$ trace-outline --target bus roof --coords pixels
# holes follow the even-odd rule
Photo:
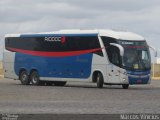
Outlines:
[[[103,36],[110,37],[123,40],[135,40],[144,41],[144,37],[141,36],[137,34],[131,32],[123,31],[118,31],[106,29],[102,29],[90,30],[72,29],[68,29],[70,30],[63,30],[50,32],[34,33],[17,34],[6,34],[5,37],[20,37],[21,35],[28,36],[38,35],[38,36],[42,35],[42,36],[50,34],[50,35],[54,34],[59,35],[64,34],[62,35],[73,34],[75,35],[78,34],[76,35],[81,34],[100,34],[98,35]]]

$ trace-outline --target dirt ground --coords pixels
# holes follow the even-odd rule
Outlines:
[[[67,83],[64,87],[50,86],[41,86],[25,85],[21,85],[20,81],[11,79],[0,79],[0,113],[12,113],[35,114],[48,113],[53,114],[111,114],[120,113],[118,114],[127,113],[155,113],[160,114],[160,80],[151,80],[151,84],[145,85],[135,85],[131,86],[126,90],[119,86],[106,86],[102,89],[98,89],[94,83],[70,82]]]

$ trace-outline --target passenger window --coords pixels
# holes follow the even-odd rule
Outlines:
[[[111,46],[107,48],[107,51],[108,57],[111,63],[112,63],[117,66],[120,66],[121,64],[120,56],[120,52],[118,48],[114,46]]]

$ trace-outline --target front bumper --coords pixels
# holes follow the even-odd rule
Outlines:
[[[139,72],[130,71],[126,73],[128,73],[128,80],[129,84],[149,84],[150,82],[150,71],[140,72]]]

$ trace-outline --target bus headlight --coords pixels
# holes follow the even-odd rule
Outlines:
[[[123,82],[126,81],[126,78],[123,78]]]
[[[123,78],[122,81],[122,83],[128,83],[128,79],[127,78]]]

